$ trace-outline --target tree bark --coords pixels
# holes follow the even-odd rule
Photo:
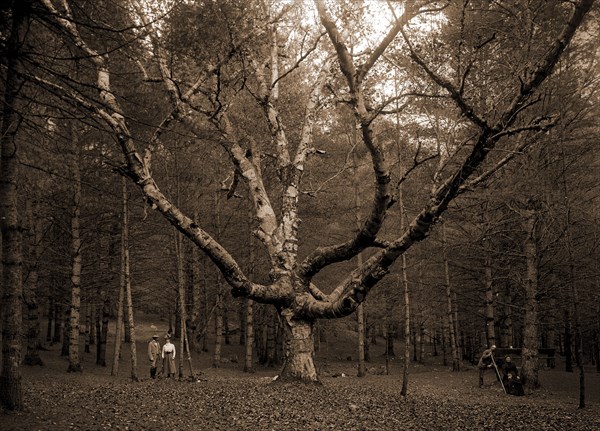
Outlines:
[[[251,373],[255,372],[253,357],[254,335],[254,325],[253,314],[254,304],[251,299],[246,299],[246,303],[245,324],[246,328],[245,345],[245,359],[244,372]]]
[[[70,162],[73,178],[73,205],[71,217],[71,294],[69,324],[69,359],[68,372],[82,372],[79,354],[80,322],[81,290],[81,277],[82,265],[80,216],[82,199],[81,178],[81,150],[74,124],[70,122],[70,132],[72,157]]]
[[[33,216],[39,213],[39,206],[38,193],[34,191],[34,199],[32,203],[28,198],[26,206],[29,234],[29,252],[32,262],[29,268],[28,284],[25,291],[24,300],[27,307],[28,320],[27,343],[27,350],[23,362],[26,365],[44,365],[39,353],[41,328],[40,325],[38,299],[39,264],[41,256],[42,218]]]
[[[135,331],[134,310],[132,299],[132,292],[129,247],[129,221],[128,200],[127,182],[124,176],[122,179],[122,226],[121,249],[121,283],[125,298],[126,311],[125,315],[127,325],[125,325],[126,335],[126,339],[129,339],[131,356],[131,381],[136,382],[139,380],[137,374],[137,355]]]
[[[22,329],[22,314],[21,307],[23,296],[22,265],[22,228],[18,211],[19,183],[20,179],[17,146],[17,133],[20,121],[16,107],[18,94],[22,83],[19,77],[19,60],[23,37],[27,28],[31,1],[11,1],[12,22],[5,48],[7,60],[5,71],[5,83],[0,134],[0,231],[2,239],[2,278],[3,294],[1,307],[2,323],[2,367],[0,375],[0,402],[10,410],[20,410],[24,409],[21,373],[20,369]]]
[[[526,386],[530,389],[537,389],[539,385],[538,372],[539,368],[538,357],[539,344],[538,323],[538,305],[537,301],[538,287],[538,248],[537,243],[536,228],[538,220],[538,215],[536,209],[529,209],[525,214],[524,225],[525,231],[524,250],[527,269],[524,288],[525,292],[525,305],[522,356],[522,372]]]
[[[217,275],[217,290],[215,320],[215,349],[213,355],[212,368],[219,368],[221,361],[222,346],[223,332],[223,308],[221,280],[219,275]]]
[[[566,214],[565,227],[569,274],[568,282],[570,286],[570,291],[572,312],[574,327],[575,355],[576,364],[579,371],[579,409],[585,408],[585,375],[583,363],[583,344],[579,311],[580,304],[575,269],[575,263],[573,253],[573,247],[571,209],[569,202],[569,193],[566,176],[565,158],[563,145],[561,146],[562,178],[564,197],[564,201],[566,208]]]
[[[486,233],[483,239],[485,252],[484,261],[485,303],[485,313],[486,337],[488,346],[496,345],[495,316],[495,302],[493,276],[492,267],[491,244],[491,240],[490,235]],[[485,226],[489,226],[487,222]]]
[[[450,274],[447,247],[445,222],[442,222],[442,249],[444,264],[444,269],[446,292],[446,316],[448,323],[448,328],[452,358],[452,371],[460,371],[460,358],[457,340],[456,328],[454,316],[453,293],[450,278]]]
[[[114,376],[118,375],[119,364],[121,356],[121,351],[123,334],[123,330],[125,290],[125,286],[123,282],[121,282],[119,290],[119,294],[117,306],[117,315],[115,332],[114,347],[113,362],[111,371],[111,375]]]
[[[179,314],[179,324],[180,341],[179,346],[178,373],[179,379],[183,379],[184,375],[184,353],[186,345],[186,333],[185,324],[187,317],[185,300],[186,296],[184,268],[184,260],[185,260],[181,235],[179,232],[175,232],[175,246],[177,275],[178,297],[179,302],[178,306]]]
[[[280,374],[281,380],[299,380],[311,383],[320,383],[314,362],[314,321],[308,320],[303,320],[295,318],[292,311],[284,309],[281,313],[284,338],[284,349],[283,347],[284,362]]]

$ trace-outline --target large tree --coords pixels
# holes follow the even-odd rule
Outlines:
[[[121,172],[138,185],[147,202],[213,260],[236,296],[274,305],[281,318],[285,337],[282,377],[318,382],[314,361],[313,331],[316,319],[345,317],[356,311],[373,287],[386,276],[394,262],[416,243],[425,239],[440,216],[458,196],[483,182],[510,159],[497,154],[515,154],[529,134],[550,129],[555,121],[551,113],[537,107],[537,95],[593,5],[593,0],[548,2],[555,12],[556,26],[529,40],[530,46],[517,47],[509,32],[480,33],[480,39],[461,37],[454,38],[455,57],[450,56],[435,35],[441,29],[452,29],[454,3],[427,1],[390,2],[374,20],[387,19],[391,22],[383,35],[368,31],[374,2],[315,2],[316,9],[307,3],[231,2],[176,4],[168,20],[160,21],[160,14],[147,4],[131,10],[135,25],[106,41],[93,38],[106,24],[85,27],[86,16],[67,1],[39,0],[54,30],[80,52],[96,75],[95,82],[72,83],[52,74],[29,76],[38,85],[69,103],[92,112],[107,126],[126,159]],[[249,278],[231,252],[198,221],[185,214],[160,188],[152,173],[151,160],[168,141],[167,129],[179,122],[199,143],[219,145],[235,171],[228,195],[234,196],[243,183],[254,208],[255,235],[265,250],[270,266],[270,283],[259,283]],[[332,129],[337,113],[350,108],[370,165],[373,177],[370,206],[358,229],[349,228],[342,243],[322,243],[308,251],[300,238],[303,181],[310,167],[310,157],[323,151],[316,150],[315,136],[324,137]],[[423,201],[417,214],[401,231],[383,230],[387,213],[397,200],[383,135],[378,134],[393,99],[387,91],[391,69],[404,65],[407,93],[400,96],[407,114],[416,98],[425,97],[440,109],[454,109],[462,118],[460,130],[433,178],[428,198]],[[128,112],[129,106],[110,79],[115,56],[125,61],[136,55],[146,81],[161,82],[170,108],[152,135],[143,137]],[[337,273],[336,285],[319,285],[319,274],[327,268],[355,257],[365,251],[363,264],[345,274]],[[397,176],[400,183],[435,153],[416,137],[412,154],[402,158],[415,162]],[[506,16],[502,2],[487,5],[488,11],[513,24],[510,31],[519,31],[520,13]],[[252,102],[262,112],[263,126],[249,125],[243,108]],[[306,16],[316,15],[318,22],[309,25]],[[525,135],[516,146],[513,136]],[[284,102],[293,97],[295,109]],[[492,153],[495,148],[510,151]],[[304,113],[297,111],[301,101]],[[148,43],[133,43],[142,38]]]

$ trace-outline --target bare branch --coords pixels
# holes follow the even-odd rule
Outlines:
[[[405,32],[401,30],[403,36],[408,46],[411,58],[420,66],[435,83],[446,90],[459,108],[462,114],[470,120],[481,129],[489,129],[489,125],[474,112],[474,108],[471,106],[463,99],[461,90],[455,88],[451,82],[434,72],[429,66],[416,52]]]

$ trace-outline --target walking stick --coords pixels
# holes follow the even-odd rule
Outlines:
[[[505,394],[507,394],[507,392],[502,380],[502,376],[500,374],[494,358],[493,353],[491,356],[492,362],[496,371],[496,373],[500,381],[502,387]]]

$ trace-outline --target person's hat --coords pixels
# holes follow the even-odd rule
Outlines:
[[[511,361],[511,357],[510,356],[506,356],[505,360],[506,362],[510,362]]]
[[[158,338],[160,337],[156,334],[155,334],[151,337],[154,339]]]

